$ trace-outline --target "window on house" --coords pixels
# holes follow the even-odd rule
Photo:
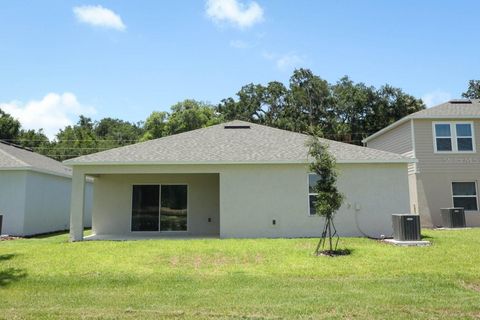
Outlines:
[[[454,207],[463,207],[465,211],[478,211],[476,183],[474,182],[452,182],[452,186],[453,202]]]
[[[159,231],[159,185],[134,185],[133,188],[132,211],[132,218],[131,231]]]
[[[434,123],[435,147],[435,152],[470,152],[474,151],[474,144],[472,123],[451,122],[453,123]]]
[[[457,145],[458,151],[473,151],[473,140],[471,124],[456,124],[456,129]]]
[[[318,193],[315,192],[315,186],[318,180],[319,180],[319,176],[316,174],[311,173],[308,177],[309,179],[309,191],[308,195],[309,199],[309,214],[312,215],[316,215],[315,204],[316,197]]]
[[[132,214],[131,231],[187,231],[187,185],[134,185],[132,196]]]
[[[436,124],[435,126],[436,140],[436,147],[437,151],[452,151],[452,140],[450,124]]]
[[[161,185],[161,200],[160,223],[160,227],[162,231],[187,231],[187,185]]]

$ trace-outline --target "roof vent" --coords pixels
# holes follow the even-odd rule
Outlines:
[[[454,104],[472,104],[472,101],[468,99],[452,99],[454,100],[450,100],[449,103]]]
[[[226,125],[225,124],[224,129],[249,129],[251,128],[250,125]]]

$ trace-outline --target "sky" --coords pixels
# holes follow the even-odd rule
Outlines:
[[[479,21],[480,1],[410,0],[335,0],[330,1],[296,0],[265,0],[87,1],[48,0],[38,1],[0,1],[0,108],[12,114],[28,129],[43,128],[50,138],[60,129],[76,122],[80,113],[95,119],[110,117],[136,122],[144,120],[152,111],[169,110],[174,103],[191,98],[215,104],[224,98],[234,96],[243,85],[250,83],[267,83],[274,80],[286,83],[295,68],[305,67],[332,83],[346,74],[354,81],[378,87],[387,83],[424,100],[428,107],[459,96],[467,89],[468,79],[480,79],[480,25]]]

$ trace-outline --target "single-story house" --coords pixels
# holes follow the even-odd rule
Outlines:
[[[76,241],[83,240],[84,189],[86,176],[95,177],[94,184],[91,239],[124,239],[172,236],[210,236],[223,238],[238,237],[316,237],[320,235],[324,220],[314,214],[312,203],[315,197],[312,188],[317,176],[310,174],[307,142],[310,136],[242,121],[230,122],[71,159],[63,162],[73,168],[73,180],[71,218],[71,240]],[[338,185],[347,198],[334,219],[341,236],[390,236],[392,232],[391,214],[409,212],[409,198],[407,164],[415,160],[397,154],[328,140],[324,140],[337,161],[340,174]]]
[[[1,233],[16,236],[26,236],[69,229],[69,217],[72,175],[71,169],[52,159],[15,145],[0,141],[0,215],[3,215],[3,224]],[[83,222],[85,226],[91,226],[91,201],[93,184],[88,181],[86,189],[85,214]]]

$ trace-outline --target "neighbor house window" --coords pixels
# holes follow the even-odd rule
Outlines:
[[[453,206],[456,207],[462,207],[466,211],[478,211],[477,196],[477,190],[475,182],[452,182]]]
[[[318,193],[315,192],[315,186],[318,180],[319,180],[319,176],[316,174],[312,173],[308,175],[309,185],[309,191],[308,195],[309,199],[309,213],[310,215],[314,215],[316,214],[315,205],[316,198],[318,194]]]
[[[132,193],[132,210],[131,231],[187,231],[187,185],[134,185]]]
[[[434,122],[434,140],[435,152],[474,152],[474,141],[473,126],[471,122]]]

